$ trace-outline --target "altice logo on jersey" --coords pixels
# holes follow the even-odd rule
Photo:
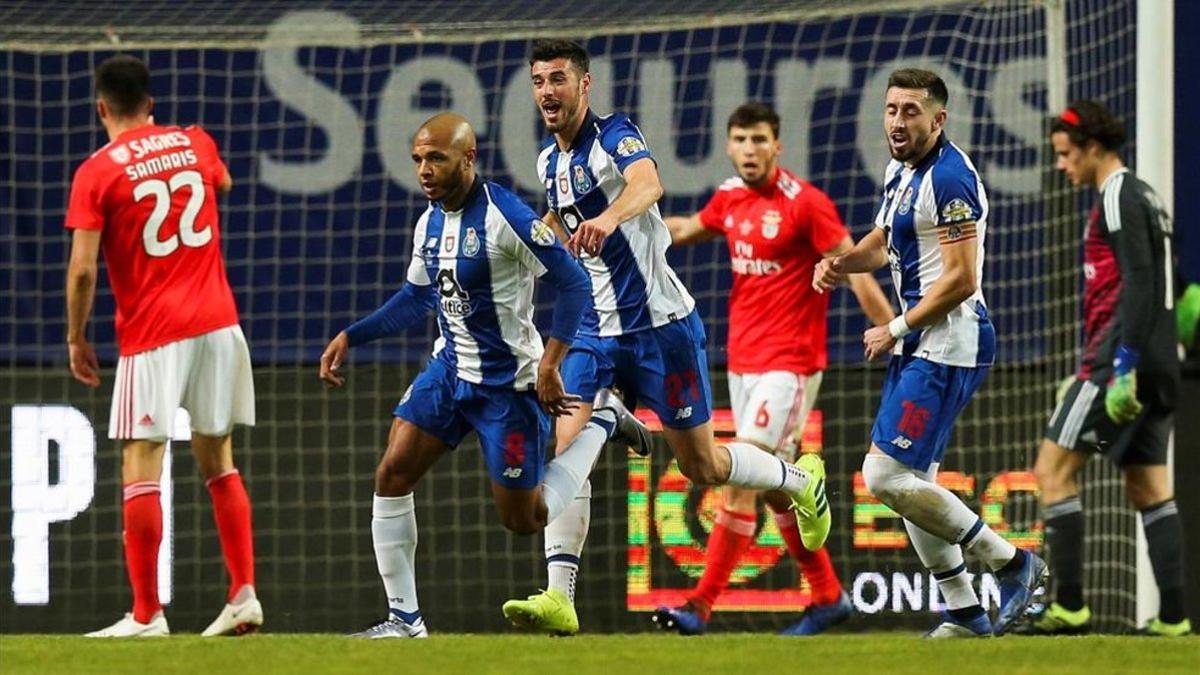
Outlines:
[[[519,58],[508,68],[483,68],[454,54],[390,48],[394,65],[365,102],[351,77],[345,79],[347,91],[341,92],[293,36],[312,34],[311,26],[321,26],[322,44],[348,45],[347,50],[361,51],[361,22],[348,14],[327,10],[301,10],[283,14],[270,25],[264,44],[282,45],[262,49],[258,78],[266,91],[328,140],[320,151],[300,160],[273,146],[257,150],[258,184],[288,194],[325,194],[359,178],[365,155],[373,146],[387,179],[415,194],[421,194],[409,155],[409,135],[431,113],[412,92],[435,86],[473,123],[483,146],[491,148],[492,176],[509,178],[517,189],[540,194],[548,177],[536,175],[529,159],[537,156],[544,131],[537,123],[529,89],[528,66]],[[814,155],[826,152],[828,141],[811,135],[820,102],[835,97],[852,105],[852,114],[835,118],[832,133],[853,139],[857,167],[885,167],[889,156],[878,129],[881,99],[889,75],[899,61],[866,61],[841,53],[799,55],[794,45],[780,38],[763,45],[772,54],[768,66],[740,56],[712,56],[705,72],[693,72],[683,59],[619,47],[592,55],[592,107],[598,112],[627,111],[651,145],[666,192],[683,197],[703,196],[730,175],[723,144],[705,141],[725,138],[724,121],[738,103],[752,97],[760,79],[773,81],[775,109],[786,110],[780,137],[788,139],[788,157],[800,174],[814,173]],[[969,153],[971,139],[1001,135],[1014,140],[1000,153],[975,152],[971,155],[993,194],[1032,195],[1041,192],[1044,105],[1026,92],[1044,88],[1048,72],[1044,56],[1020,56],[992,64],[981,86],[968,86],[959,66],[937,55],[901,59],[906,67],[932,67],[945,79],[956,100],[948,132]],[[674,91],[698,78],[707,80],[708,101],[681,100],[658,93]],[[705,128],[680,130],[687,109],[711,108]],[[592,179],[588,175],[562,175],[558,188],[566,195],[573,180],[582,188]],[[633,74],[618,77],[613,62],[630,60]],[[616,152],[627,155],[639,151],[640,140],[628,140]],[[613,103],[622,100],[641,101],[641,105],[622,109]],[[882,172],[866,171],[867,179],[878,182]],[[867,41],[880,39],[872,33],[852,36]],[[1013,145],[1029,152],[1011,152]]]
[[[436,279],[439,293],[442,297],[441,302],[442,311],[446,316],[462,318],[470,315],[472,310],[469,295],[461,286],[456,278],[454,270],[450,269],[443,269],[438,272]]]

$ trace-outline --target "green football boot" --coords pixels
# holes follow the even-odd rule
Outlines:
[[[1069,610],[1056,602],[1049,605],[1039,616],[1031,617],[1030,621],[1012,632],[1017,633],[1039,635],[1076,635],[1089,633],[1092,629],[1091,622],[1092,613],[1086,605],[1080,609],[1075,611]]]
[[[802,543],[807,550],[814,551],[819,550],[824,544],[831,530],[831,515],[825,488],[826,473],[823,461],[819,455],[812,453],[805,453],[796,461],[795,466],[810,476],[810,480],[804,491],[791,495],[793,507],[797,514],[797,519]]]
[[[1162,621],[1156,617],[1138,632],[1143,635],[1162,637],[1179,637],[1191,634],[1191,625],[1189,619],[1185,619],[1177,623],[1171,624]]]
[[[503,615],[515,626],[522,629],[547,633],[558,636],[566,636],[573,635],[579,631],[578,617],[575,608],[565,593],[556,589],[550,589],[522,600],[508,600],[502,607]]]

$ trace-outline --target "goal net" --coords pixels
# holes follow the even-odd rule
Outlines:
[[[482,175],[513,187],[540,210],[545,200],[533,165],[542,133],[529,89],[527,55],[534,38],[578,37],[593,56],[593,109],[629,112],[654,151],[665,189],[663,214],[693,214],[732,171],[722,146],[727,115],[747,99],[769,102],[782,114],[783,163],[828,193],[857,237],[870,226],[887,157],[880,119],[886,78],[896,66],[924,66],[939,71],[951,89],[948,135],[972,155],[992,198],[984,287],[1000,340],[997,366],[958,424],[941,480],[1016,544],[1036,550],[1042,543],[1031,464],[1060,379],[1072,370],[1078,347],[1078,254],[1085,202],[1053,174],[1045,137],[1048,117],[1070,98],[1099,97],[1132,125],[1134,109],[1134,0],[877,1],[687,0],[672,3],[428,2],[171,2],[135,0],[88,3],[47,0],[0,7],[0,233],[0,361],[0,484],[0,579],[11,580],[0,630],[79,631],[103,625],[128,604],[121,551],[119,450],[106,436],[115,358],[112,296],[102,273],[91,332],[103,364],[103,385],[94,392],[71,380],[65,366],[63,277],[70,243],[62,225],[73,168],[107,141],[95,115],[91,73],[102,59],[122,51],[148,61],[158,123],[201,124],[216,138],[236,185],[221,204],[225,258],[255,363],[259,425],[235,434],[235,453],[253,500],[260,591],[273,630],[350,630],[377,618],[385,605],[370,542],[370,497],[393,406],[431,349],[433,324],[354,351],[346,389],[327,392],[317,380],[317,357],[330,336],[383,302],[400,285],[411,248],[411,225],[424,206],[409,160],[409,140],[418,124],[436,111],[453,108],[475,123]],[[835,526],[829,546],[842,581],[863,614],[858,627],[917,626],[939,602],[895,515],[867,495],[859,474],[883,369],[861,363],[861,315],[848,291],[838,291],[830,312],[830,364],[804,441],[827,458]],[[585,631],[646,629],[645,609],[678,600],[697,580],[716,495],[689,487],[663,449],[643,461],[610,447],[595,470],[591,533],[582,566],[579,607]],[[508,536],[495,515],[476,443],[469,441],[442,461],[417,489],[419,591],[427,620],[437,630],[501,630],[500,603],[545,585],[540,539]],[[171,449],[163,587],[173,628],[198,630],[219,607],[224,575],[205,489],[188,454],[185,419]],[[1088,598],[1103,630],[1132,626],[1135,587],[1134,524],[1109,467],[1094,461],[1086,476]],[[761,531],[715,616],[716,627],[773,630],[794,619],[809,597],[769,518],[760,518]],[[724,242],[672,249],[670,259],[695,297],[708,330],[716,408],[729,406],[724,370],[729,272]],[[986,574],[976,580],[990,601],[996,589]]]

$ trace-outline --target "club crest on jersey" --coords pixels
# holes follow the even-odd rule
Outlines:
[[[617,146],[617,154],[623,157],[628,157],[646,150],[645,144],[638,138],[633,136],[629,136],[622,139]]]
[[[974,220],[975,216],[971,207],[962,199],[956,198],[947,203],[943,208],[941,214],[944,223],[964,223]]]
[[[464,237],[462,249],[463,254],[469,257],[474,257],[480,252],[480,240],[476,231],[474,228],[468,228]]]
[[[905,191],[902,197],[896,212],[901,215],[905,215],[910,211],[913,193],[913,189],[912,186],[908,186]]]
[[[588,192],[592,189],[593,185],[591,180],[583,166],[578,164],[573,166],[573,184],[575,192],[579,194],[584,194]]]
[[[559,192],[565,195],[570,193],[569,182],[568,177],[566,173],[561,173],[557,175]]]
[[[131,153],[129,149],[124,143],[108,151],[109,159],[118,164],[127,164],[131,159]]]
[[[762,216],[761,229],[762,235],[767,239],[773,239],[777,237],[779,233],[779,228],[782,218],[781,214],[776,210],[771,209],[764,212]]]
[[[531,239],[536,243],[542,246],[552,246],[555,240],[555,235],[549,226],[545,224],[541,219],[532,221],[530,232]]]

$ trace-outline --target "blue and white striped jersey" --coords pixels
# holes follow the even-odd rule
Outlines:
[[[972,367],[991,365],[994,361],[996,340],[982,292],[984,260],[984,244],[989,207],[984,187],[978,172],[964,152],[943,135],[934,149],[913,168],[893,159],[886,169],[883,198],[874,224],[886,232],[892,277],[903,311],[913,308],[944,271],[940,243],[976,239],[976,290],[968,299],[952,310],[937,324],[912,332],[896,345],[895,353],[912,355],[949,366]]]
[[[665,253],[672,240],[656,204],[645,212],[622,223],[606,240],[598,256],[580,255],[592,282],[594,310],[587,313],[579,330],[582,335],[616,336],[658,326],[688,316],[694,307],[694,301],[667,263]],[[573,234],[581,222],[598,216],[620,195],[626,184],[622,171],[636,160],[652,157],[639,130],[624,113],[598,117],[589,111],[579,133],[568,150],[560,150],[553,136],[545,140],[537,161],[538,174],[544,180],[549,208],[556,213],[569,234]]]
[[[415,287],[435,287],[439,333],[433,355],[454,369],[460,379],[470,383],[528,389],[535,385],[537,363],[543,353],[543,343],[534,323],[534,279],[551,272],[563,279],[575,275],[580,293],[585,287],[579,264],[560,243],[550,228],[517,196],[495,184],[478,179],[461,210],[445,212],[439,203],[431,203],[415,224],[413,257],[407,272],[407,282]]]

